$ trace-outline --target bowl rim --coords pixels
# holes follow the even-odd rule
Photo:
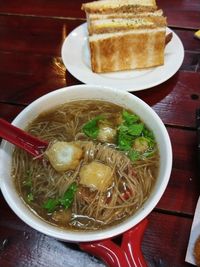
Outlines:
[[[143,106],[150,114],[159,127],[166,147],[166,160],[165,164],[164,177],[160,186],[154,193],[155,193],[150,202],[151,203],[144,204],[135,215],[120,223],[98,231],[75,231],[65,230],[54,226],[44,221],[30,211],[23,202],[19,205],[11,191],[11,190],[7,185],[4,177],[5,173],[1,170],[4,165],[3,160],[6,155],[8,147],[12,148],[13,146],[6,141],[2,140],[0,151],[0,186],[3,196],[10,207],[16,214],[23,221],[31,227],[42,233],[60,240],[71,242],[84,242],[95,241],[110,238],[119,235],[133,227],[149,215],[149,214],[155,207],[164,193],[170,178],[172,166],[172,151],[171,142],[167,130],[159,116],[156,113],[148,104],[138,97],[128,92],[108,87],[104,87],[96,85],[91,85],[81,84],[61,88],[53,91],[38,98],[31,103],[16,116],[12,123],[13,124],[18,126],[19,122],[23,119],[27,112],[31,112],[36,107],[42,103],[47,101],[48,98],[52,98],[57,95],[73,91],[73,92],[81,90],[98,90],[97,95],[100,89],[100,91],[115,95],[117,98],[122,97],[127,97]],[[23,128],[27,123],[27,122],[21,127]],[[18,202],[20,197],[18,195]],[[50,108],[46,108],[47,111]]]

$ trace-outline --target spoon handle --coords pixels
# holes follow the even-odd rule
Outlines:
[[[35,137],[28,134],[28,133],[13,125],[1,118],[0,119],[0,137],[21,148],[25,150],[33,156],[37,157],[37,156],[41,155],[42,151],[46,149],[48,145],[48,143]]]

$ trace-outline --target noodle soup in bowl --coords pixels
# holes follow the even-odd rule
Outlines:
[[[32,103],[15,118],[13,124],[49,142],[49,146],[41,159],[34,159],[23,151],[3,140],[1,147],[0,176],[1,190],[7,202],[11,208],[22,220],[35,229],[43,233],[64,241],[75,242],[83,242],[101,240],[121,234],[136,225],[148,215],[157,204],[166,189],[170,176],[172,164],[172,154],[171,143],[166,129],[163,123],[156,113],[144,102],[132,94],[115,89],[89,85],[77,85],[60,89],[43,96]]]

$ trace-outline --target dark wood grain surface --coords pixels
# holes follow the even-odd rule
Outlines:
[[[185,55],[183,63],[178,72],[166,82],[147,90],[134,93],[148,103],[154,109],[164,122],[171,138],[173,151],[173,167],[171,177],[166,191],[158,204],[148,217],[149,224],[144,236],[142,248],[145,257],[150,267],[187,267],[192,266],[184,261],[196,203],[200,192],[200,182],[197,169],[196,152],[195,110],[200,106],[200,40],[194,39],[194,33],[200,26],[200,0],[157,0],[158,6],[162,8],[168,19],[168,26],[178,35],[182,42],[185,50]],[[8,0],[0,2],[0,117],[12,121],[19,112],[35,99],[58,88],[81,83],[64,68],[61,58],[61,49],[63,41],[70,32],[85,21],[85,15],[81,8],[81,4],[88,1],[77,0],[73,1],[59,0],[55,1],[51,0]],[[101,261],[81,251],[77,244],[64,243],[42,234],[32,229],[21,221],[8,206],[0,192],[0,267],[70,267],[74,266],[85,267],[100,267],[105,266]]]

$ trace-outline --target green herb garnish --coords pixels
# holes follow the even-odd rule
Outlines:
[[[140,159],[140,153],[138,151],[131,149],[130,151],[129,149],[128,156],[131,160],[131,161],[135,161]]]
[[[123,111],[122,115],[124,120],[123,119],[123,123],[118,127],[118,142],[117,144],[119,149],[121,150],[125,150],[127,151],[131,149],[134,139],[142,133],[144,126],[144,124],[142,123],[135,123],[137,122],[139,118],[138,116],[133,114],[129,114],[127,111]]]
[[[96,139],[98,135],[99,131],[98,123],[99,121],[104,119],[105,118],[101,115],[97,116],[91,120],[86,123],[83,127],[82,129],[85,135],[94,139]]]
[[[131,147],[132,145],[133,139],[128,133],[128,127],[123,125],[120,125],[119,129],[118,127],[118,137],[117,139],[118,147],[121,151],[122,150],[128,151]]]
[[[135,123],[131,125],[130,125],[128,129],[128,134],[130,134],[132,136],[140,136],[142,133],[144,126],[144,124],[142,123]]]
[[[69,187],[68,189],[65,193],[63,197],[59,199],[60,203],[60,205],[64,207],[66,209],[70,207],[74,199],[74,196],[77,190],[77,186],[76,183],[72,183]]]
[[[47,210],[50,214],[51,213],[59,206],[61,206],[66,209],[70,207],[73,202],[74,198],[74,196],[77,190],[77,186],[76,183],[72,183],[64,194],[63,197],[56,199],[49,199],[43,204],[43,208]]]
[[[56,208],[59,204],[60,203],[58,199],[49,199],[43,204],[43,208],[45,209],[50,213],[52,213]]]
[[[122,112],[122,117],[124,121],[124,124],[130,125],[138,121],[139,119],[139,117],[138,116],[134,114],[130,114],[129,112],[125,111]]]
[[[151,139],[154,143],[154,138],[155,140],[153,132],[149,130],[145,127],[144,127],[142,135],[145,137]]]
[[[141,122],[139,117],[135,114],[131,114],[127,111],[123,111],[122,113],[123,123],[119,125],[118,129],[117,140],[118,149],[126,152],[129,158],[133,161],[141,159],[145,157],[149,157],[153,155],[154,153],[155,142],[153,133],[144,126],[144,123]]]

